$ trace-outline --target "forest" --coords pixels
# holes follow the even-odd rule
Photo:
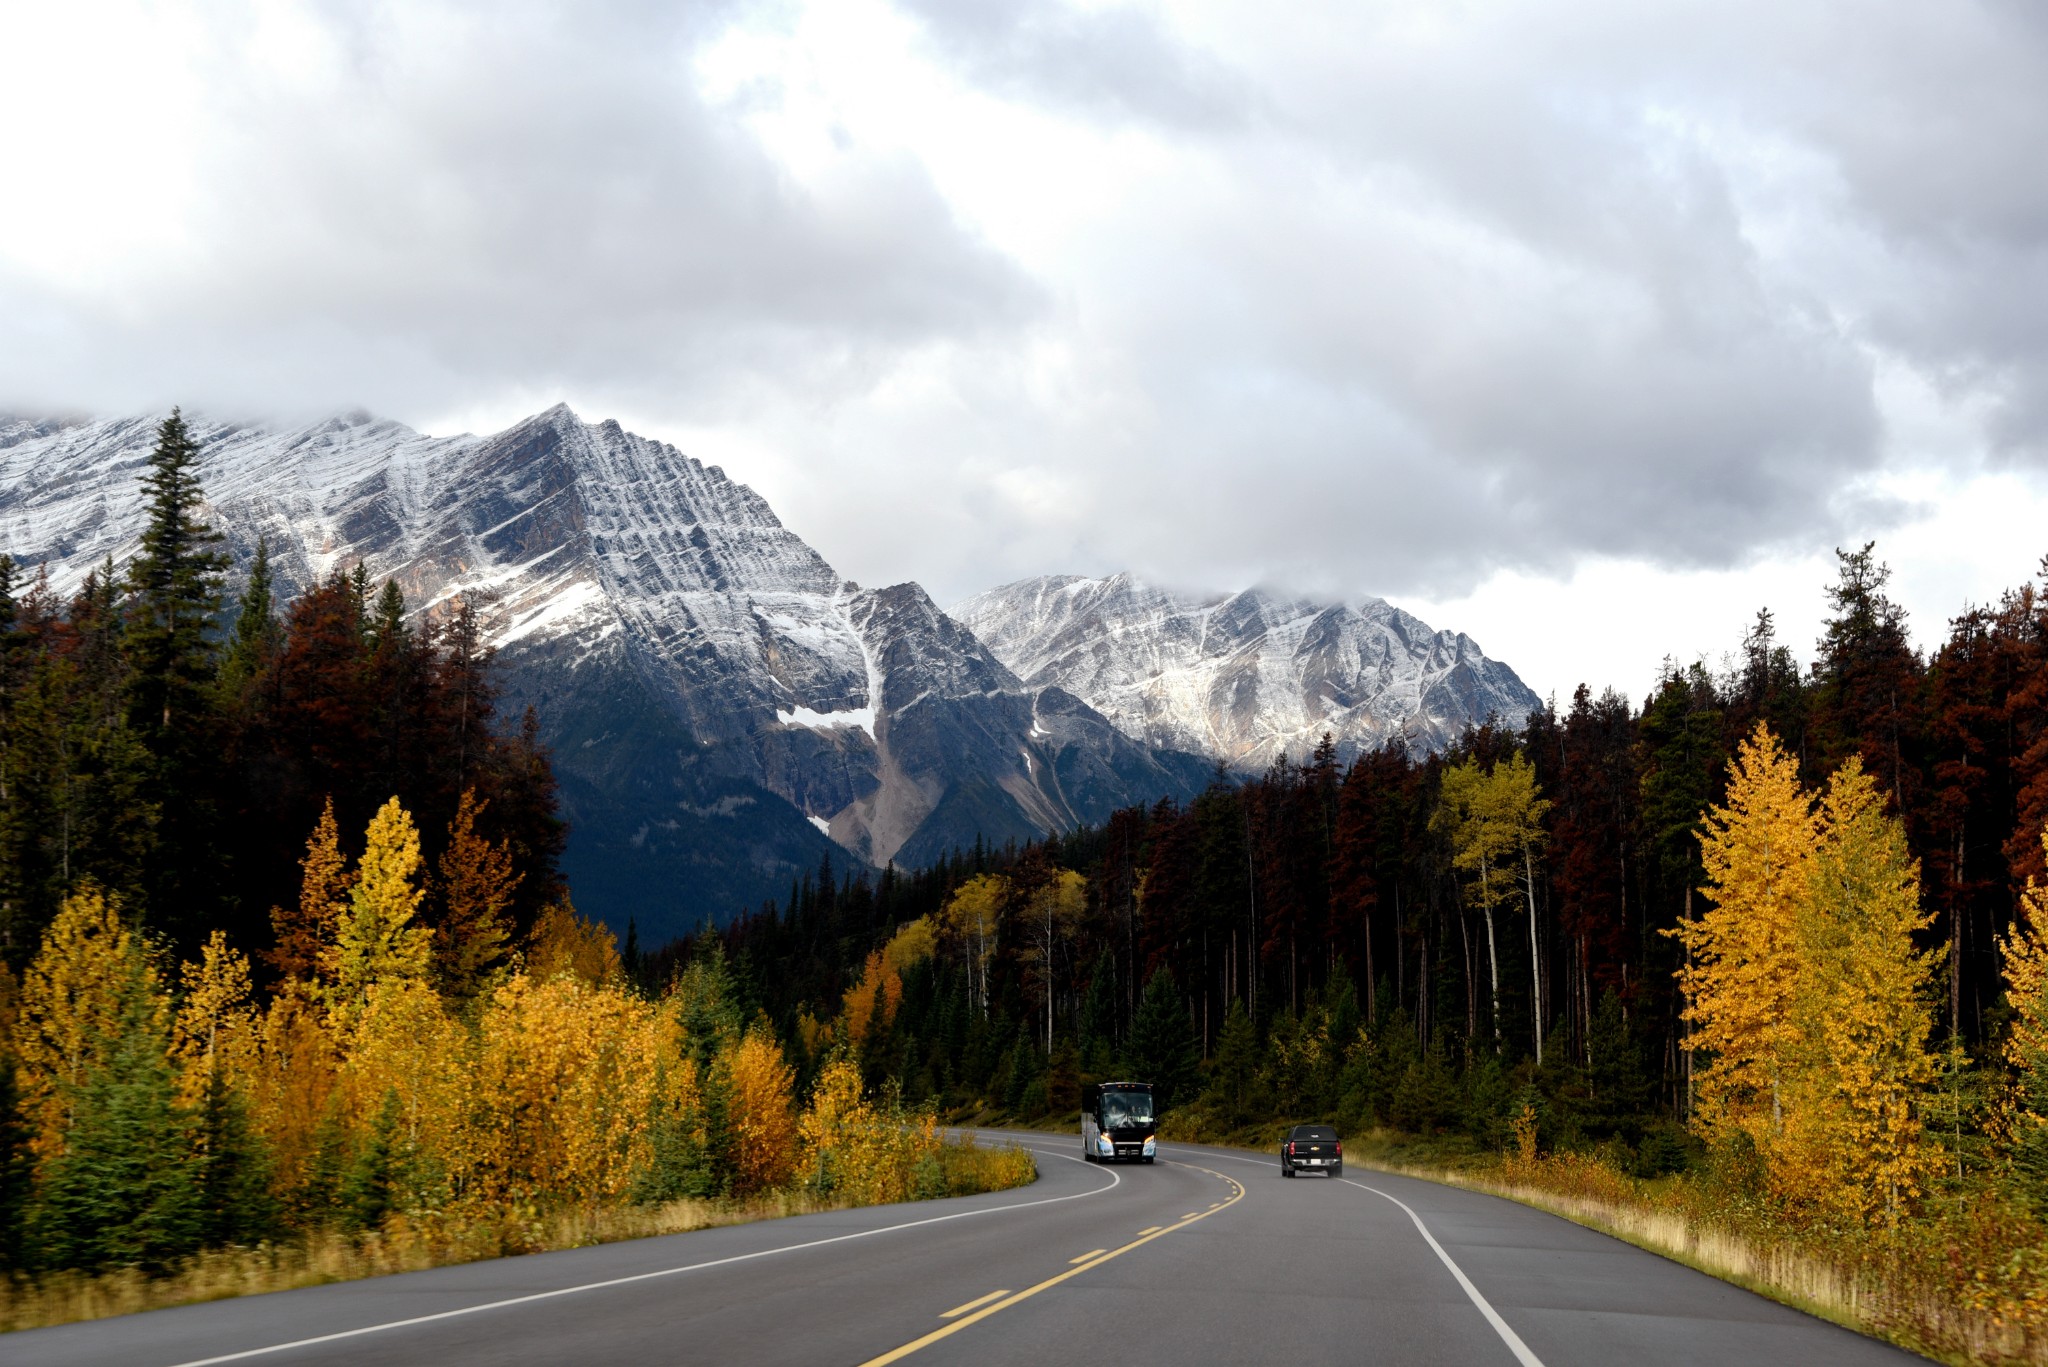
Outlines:
[[[1813,666],[1802,671],[1765,610],[1722,665],[1670,663],[1640,708],[1612,691],[1473,729],[1445,753],[1416,755],[1397,743],[1340,764],[1331,743],[1246,780],[1224,773],[1194,802],[1120,811],[1105,825],[1021,849],[968,851],[917,875],[820,872],[718,935],[737,963],[778,966],[761,1003],[793,1038],[807,1013],[828,1013],[871,949],[903,923],[923,918],[947,950],[904,989],[902,1017],[875,1065],[917,1094],[1024,1109],[1065,1098],[1069,1081],[1142,1061],[1193,1101],[1204,1086],[1234,1114],[1273,1109],[1501,1138],[1525,1088],[1542,1093],[1544,1122],[1564,1136],[1653,1140],[1644,1163],[1674,1163],[1704,1054],[1686,1018],[1687,934],[1713,906],[1705,840],[1728,793],[1738,753],[1763,727],[1816,795],[1853,763],[1900,828],[1929,920],[1913,937],[1929,959],[1930,1045],[1983,1064],[2002,1049],[2007,1018],[1999,941],[2010,933],[2028,880],[2040,876],[2048,791],[2048,607],[2032,584],[1958,616],[1931,658],[1915,652],[1873,546],[1843,553]],[[1148,1002],[1169,990],[1197,1065],[1231,1059],[1247,1037],[1274,1075],[1264,1081],[1176,1071],[1141,1028]],[[1361,1030],[1387,1058],[1347,1071],[1339,1065]],[[647,958],[653,978],[689,945]]]
[[[549,1245],[545,1216],[567,1241],[677,1227],[750,1202],[868,1203],[1014,1185],[1032,1176],[1029,1154],[942,1143],[933,1116],[865,1083],[849,1052],[820,1037],[798,1076],[773,1028],[747,1007],[715,944],[649,992],[625,972],[616,937],[576,913],[556,866],[566,836],[534,718],[501,720],[473,598],[410,611],[398,586],[344,566],[289,602],[275,601],[266,546],[231,605],[219,536],[205,525],[195,446],[176,412],[161,425],[146,481],[149,527],[131,564],[96,569],[65,602],[0,556],[0,1328],[96,1312],[91,1278],[135,1279],[183,1280],[157,1298],[219,1294],[193,1272],[201,1253],[238,1254],[225,1277],[239,1290]]]

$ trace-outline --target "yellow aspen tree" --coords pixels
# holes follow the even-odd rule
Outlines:
[[[1761,722],[1751,737],[1740,744],[1732,765],[1726,803],[1708,811],[1701,839],[1707,910],[1700,918],[1672,930],[1687,949],[1687,964],[1679,971],[1693,1048],[1706,1057],[1695,1073],[1695,1124],[1712,1139],[1746,1132],[1766,1152],[1781,1129],[1788,1055],[1798,1036],[1791,1011],[1802,973],[1797,925],[1800,908],[1809,895],[1817,831],[1812,798],[1799,783],[1796,764]]]
[[[272,998],[256,1026],[248,1090],[252,1123],[271,1151],[277,1189],[290,1192],[302,1185],[317,1146],[320,1128],[338,1088],[341,1063],[340,1045],[330,1027],[328,1014],[307,983],[291,979]]]
[[[1468,893],[1484,924],[1488,966],[1492,1029],[1498,1037],[1501,988],[1495,910],[1515,897],[1518,831],[1501,818],[1502,793],[1473,757],[1443,772],[1437,807],[1431,818],[1431,829],[1448,839],[1454,868],[1471,876]]]
[[[228,944],[224,933],[216,929],[203,947],[201,962],[182,965],[181,1000],[172,1027],[172,1058],[179,1071],[179,1103],[190,1106],[198,1102],[216,1065],[239,1081],[245,1078],[255,1046],[250,970],[247,958]]]
[[[2000,1107],[2003,1136],[2016,1170],[2019,1188],[2037,1206],[2048,1206],[2048,892],[2030,876],[2009,934],[1998,941],[2011,1022],[2003,1053],[2010,1072],[2009,1090]],[[2041,835],[2044,852],[2048,852],[2048,827]]]
[[[543,910],[527,940],[524,956],[525,972],[534,979],[543,981],[566,974],[593,986],[615,980],[623,970],[615,935],[603,924],[584,920],[567,901],[557,901]]]
[[[1922,1133],[1921,1100],[1937,1074],[1930,1049],[1934,951],[1915,949],[1914,936],[1933,921],[1921,905],[1918,861],[1911,856],[1902,822],[1884,810],[1884,798],[1853,756],[1832,778],[1820,807],[1820,837],[1811,869],[1810,895],[1798,918],[1803,987],[1792,1007],[1801,1038],[1796,1101],[1787,1127],[1788,1186],[1859,1217],[1878,1213],[1893,1223],[1941,1159]]]
[[[271,914],[276,943],[265,957],[285,980],[315,981],[333,976],[337,929],[349,905],[349,893],[355,877],[342,855],[331,796],[325,803],[301,861],[302,879],[299,903],[291,910],[273,906]]]
[[[167,1018],[153,967],[137,936],[122,922],[118,903],[93,887],[66,897],[42,938],[39,950],[23,976],[16,1036],[25,1111],[34,1126],[33,1147],[44,1158],[58,1151],[72,1118],[71,1103],[91,1070],[105,1062],[107,1045],[119,1028],[124,984],[139,963],[144,981]]]
[[[480,1190],[496,1199],[529,1202],[614,1200],[624,1195],[634,1173],[646,1164],[648,1127],[657,1077],[674,1077],[678,1059],[664,1059],[656,1008],[615,986],[592,987],[569,973],[539,982],[520,973],[490,993],[479,1018],[479,1053],[474,1077],[475,1155]]]
[[[335,998],[346,1007],[359,1008],[366,1002],[371,985],[388,980],[425,981],[429,972],[430,931],[412,923],[424,896],[418,882],[421,860],[418,834],[410,816],[394,796],[373,816],[366,833],[366,846],[346,908],[341,910],[336,928]]]
[[[865,959],[862,978],[843,994],[841,1024],[845,1039],[857,1050],[873,1035],[879,1035],[889,1028],[902,995],[901,977],[888,966],[882,951],[874,951]]]
[[[510,933],[507,914],[523,875],[516,872],[507,844],[490,842],[477,832],[475,823],[488,804],[476,798],[472,789],[463,789],[439,867],[442,914],[433,936],[436,975],[444,993],[463,1002],[475,996],[490,971],[505,956]]]
[[[940,928],[960,949],[968,973],[970,997],[985,1015],[989,1005],[989,968],[995,953],[1002,909],[1010,896],[1009,880],[999,875],[982,874],[971,878],[955,891],[940,915]]]
[[[793,1092],[794,1074],[771,1032],[758,1026],[748,1030],[732,1051],[729,1066],[732,1088],[730,1123],[735,1150],[735,1195],[744,1195],[785,1185],[794,1171],[796,1129]]]
[[[863,1099],[861,1074],[857,1065],[842,1053],[826,1061],[814,1082],[810,1101],[798,1123],[798,1155],[805,1184],[824,1194],[858,1189],[871,1160],[872,1132],[878,1122],[872,1107]]]
[[[361,1001],[347,1016],[342,1081],[347,1113],[359,1134],[373,1126],[388,1094],[397,1095],[400,1127],[397,1136],[410,1186],[403,1196],[406,1207],[436,1207],[461,1185],[467,1165],[464,1119],[473,1065],[470,1033],[448,1012],[443,999],[425,983],[424,944],[417,975],[390,974],[370,980]]]
[[[1027,943],[1025,958],[1028,980],[1035,985],[1044,1002],[1047,1052],[1052,1050],[1059,949],[1071,939],[1086,911],[1086,880],[1080,873],[1062,868],[1030,894],[1021,917]]]
[[[923,916],[899,926],[882,952],[887,966],[899,975],[907,973],[918,964],[934,957],[937,952],[937,932],[930,916]]]

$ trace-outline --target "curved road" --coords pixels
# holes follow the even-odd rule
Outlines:
[[[0,1361],[15,1367],[82,1364],[563,1364],[723,1363],[1146,1364],[1326,1363],[1429,1364],[1895,1364],[1920,1360],[1560,1219],[1504,1200],[1350,1166],[1343,1177],[1282,1180],[1269,1155],[1165,1144],[1158,1165],[1100,1168],[1079,1161],[1079,1137],[1013,1134],[1039,1154],[1040,1181],[1017,1192],[779,1220],[218,1302],[0,1337]]]

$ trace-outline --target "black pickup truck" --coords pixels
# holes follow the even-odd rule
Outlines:
[[[1333,1127],[1318,1125],[1298,1125],[1290,1130],[1281,1146],[1280,1163],[1282,1176],[1292,1177],[1301,1170],[1326,1172],[1333,1176],[1342,1174],[1342,1145]]]

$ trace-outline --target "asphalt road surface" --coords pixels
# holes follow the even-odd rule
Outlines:
[[[1920,1360],[1619,1242],[1512,1202],[1351,1166],[1342,1175],[1282,1179],[1270,1154],[1166,1144],[1156,1165],[1102,1168],[1080,1162],[1078,1137],[1014,1134],[1039,1153],[1040,1181],[1021,1191],[780,1220],[224,1301],[0,1337],[0,1362],[15,1367],[85,1364],[603,1364],[1061,1364],[1066,1367],[1220,1364],[1656,1364],[1879,1364]]]

